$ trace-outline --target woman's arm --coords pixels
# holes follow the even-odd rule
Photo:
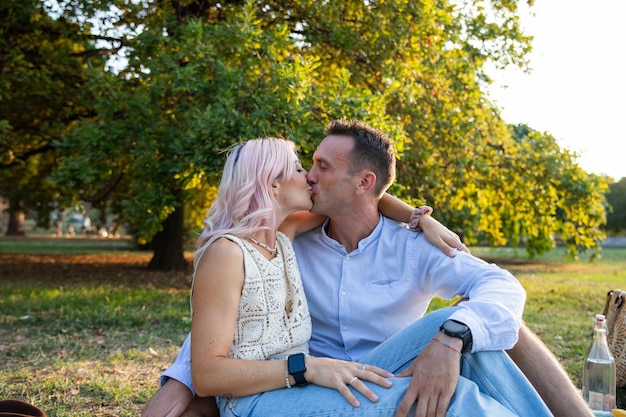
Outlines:
[[[378,207],[380,212],[386,217],[401,222],[408,224],[411,221],[411,217],[415,209],[407,203],[388,193],[384,193],[383,197],[380,199]]]
[[[306,210],[302,210],[293,213],[288,216],[279,227],[278,229],[288,237],[292,241],[299,235],[322,225],[327,218],[328,217],[312,213]]]
[[[282,360],[246,360],[229,358],[244,279],[243,254],[237,244],[223,238],[215,241],[206,251],[199,262],[194,279],[192,304],[193,310],[191,336],[191,369],[193,384],[197,395],[203,397],[220,395],[237,396],[245,396],[287,387],[286,377],[290,379],[290,385],[296,384],[292,377],[286,375],[286,362]],[[355,377],[363,381],[369,381],[384,387],[390,387],[392,374],[373,365],[367,365],[366,369],[362,364],[326,358],[307,357],[305,377],[309,383],[336,389],[354,406],[358,406],[358,401],[351,389],[357,390],[372,402],[378,400],[375,394],[365,383],[355,383],[348,388],[349,381],[355,382]]]
[[[422,214],[419,220],[419,228],[422,230],[429,242],[436,246],[445,253],[452,257],[456,255],[456,249],[469,253],[468,249],[461,241],[458,235],[450,230],[428,214]],[[416,209],[399,199],[387,193],[385,193],[379,202],[379,211],[385,216],[394,220],[406,223],[411,223],[411,218]]]
[[[202,397],[218,395],[228,395],[243,396],[285,387],[284,369],[285,365],[282,361],[251,361],[234,359],[227,357],[232,345],[244,279],[244,266],[243,253],[237,244],[225,238],[217,240],[206,250],[198,264],[193,285],[191,340],[191,368],[193,384],[197,394]]]

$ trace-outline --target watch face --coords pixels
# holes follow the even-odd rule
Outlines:
[[[448,321],[444,322],[444,327],[447,331],[451,333],[458,334],[462,333],[468,330],[468,327],[464,324],[451,320],[446,320]]]
[[[297,354],[288,356],[288,370],[290,374],[298,373],[302,373],[306,371],[305,356],[304,354]]]

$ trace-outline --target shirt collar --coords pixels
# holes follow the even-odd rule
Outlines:
[[[379,212],[379,221],[377,225],[373,231],[366,237],[359,241],[358,247],[353,251],[349,254],[354,255],[358,254],[362,251],[373,242],[378,239],[382,231],[383,225],[385,219]],[[326,232],[328,224],[331,219],[327,219],[321,227],[322,241],[328,246],[332,248],[336,251],[346,256],[347,252],[344,246],[334,239],[328,236]]]

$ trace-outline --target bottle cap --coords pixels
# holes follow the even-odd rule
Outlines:
[[[605,316],[602,314],[596,314],[596,321],[599,322],[604,322],[605,320]]]

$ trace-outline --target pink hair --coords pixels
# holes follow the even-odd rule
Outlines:
[[[295,147],[293,142],[284,139],[272,138],[262,138],[247,141],[237,145],[230,150],[223,172],[217,196],[203,222],[205,227],[198,239],[197,248],[199,250],[216,236],[229,233],[240,237],[246,237],[261,229],[277,228],[273,214],[275,202],[272,192],[273,182],[283,177],[288,178],[295,174],[296,164],[294,163]]]

